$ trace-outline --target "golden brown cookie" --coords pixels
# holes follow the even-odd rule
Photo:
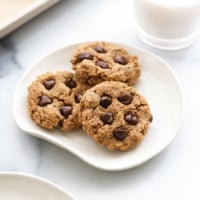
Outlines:
[[[47,129],[51,129],[58,128],[64,131],[71,130],[81,126],[79,118],[79,103],[83,94],[85,90],[89,88],[89,86],[85,84],[80,84],[74,74],[66,71],[61,71],[56,73],[47,73],[38,77],[28,88],[28,107],[30,115],[37,124]]]
[[[150,123],[152,121],[152,117],[149,106],[147,102],[144,97],[137,93],[134,88],[123,83],[119,82],[110,81],[106,81],[95,86],[86,91],[82,97],[80,104],[80,112],[82,124],[83,128],[89,136],[90,136],[98,143],[105,146],[110,150],[117,150],[126,151],[131,149],[137,146],[143,139],[146,133]]]
[[[103,81],[118,81],[126,83],[129,85],[133,85],[136,82],[140,75],[140,70],[137,57],[129,55],[125,49],[109,43],[107,42],[95,42],[86,44],[79,47],[75,52],[71,61],[73,65],[73,70],[75,70],[77,76],[83,83],[87,83],[91,85],[95,85]]]

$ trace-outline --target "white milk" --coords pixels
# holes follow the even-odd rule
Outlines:
[[[135,11],[135,15],[139,33],[139,36],[146,42],[156,47],[166,49],[178,49],[189,45],[196,37],[200,30],[200,0],[134,0]]]

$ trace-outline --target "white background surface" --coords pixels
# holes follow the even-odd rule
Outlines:
[[[199,128],[200,118],[200,94],[199,90],[200,82],[200,40],[196,41],[191,47],[180,51],[168,52],[158,50],[148,47],[138,40],[135,33],[134,24],[134,14],[131,0],[112,0],[108,1],[104,0],[99,1],[85,0],[64,0],[48,11],[33,20],[4,39],[0,41],[0,90],[1,94],[0,101],[0,171],[18,171],[27,172],[47,178],[75,195],[79,200],[93,200],[112,199],[119,200],[124,199],[128,200],[137,199],[144,200],[155,199],[170,200],[168,199],[185,200],[190,199],[195,200],[200,198],[199,186],[200,182],[200,132]],[[169,63],[180,81],[184,91],[185,97],[185,114],[184,121],[178,135],[172,143],[157,157],[139,167],[125,171],[117,172],[107,172],[96,169],[83,162],[71,154],[53,145],[25,134],[17,127],[12,115],[12,107],[13,93],[17,82],[27,68],[51,51],[62,46],[76,42],[88,41],[89,40],[110,40],[144,48],[158,55]]]

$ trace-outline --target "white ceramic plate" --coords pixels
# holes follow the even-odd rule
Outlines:
[[[133,167],[143,163],[159,153],[162,150],[170,143],[176,134],[180,126],[183,115],[183,102],[181,89],[170,67],[162,60],[156,56],[146,51],[137,48],[119,44],[118,45],[127,49],[129,53],[138,55],[142,73],[140,80],[135,86],[138,91],[139,92],[146,97],[150,105],[154,119],[144,140],[136,149],[126,152],[113,152],[109,151],[104,148],[99,146],[81,130],[74,131],[64,134],[57,130],[50,132],[36,125],[30,117],[27,108],[27,88],[37,76],[48,71],[69,70],[71,69],[70,59],[74,51],[79,44],[72,45],[62,48],[42,59],[29,70],[21,79],[16,89],[16,93],[14,101],[14,117],[19,127],[27,133],[37,137],[42,138],[63,148],[69,151],[94,167],[106,170],[121,170]]]
[[[0,173],[0,198],[3,200],[56,200],[75,200],[75,198],[70,194],[54,184],[42,178],[40,178],[36,176],[22,173],[12,172],[11,173],[7,172],[5,173]]]

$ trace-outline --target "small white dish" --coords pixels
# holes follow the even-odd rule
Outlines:
[[[17,172],[1,172],[0,175],[0,196],[2,200],[44,200],[44,199],[48,200],[52,199],[61,200],[75,200],[75,198],[70,194],[54,184],[47,180],[33,175]]]
[[[22,77],[17,86],[14,101],[14,105],[13,109],[14,113],[14,117],[19,127],[27,133],[37,137],[41,138],[59,146],[69,151],[87,163],[97,168],[105,170],[122,170],[137,166],[143,163],[156,155],[164,149],[172,140],[176,134],[181,124],[183,116],[183,102],[182,91],[178,82],[176,79],[174,74],[168,65],[158,57],[146,51],[133,47],[121,44],[116,44],[127,49],[130,54],[138,55],[142,73],[139,81],[135,86],[139,93],[145,96],[150,105],[154,119],[144,140],[137,148],[127,152],[113,152],[106,150],[106,148],[98,146],[94,141],[81,130],[78,130],[71,132],[65,134],[57,130],[51,132],[36,125],[29,115],[27,107],[27,88],[37,76],[48,71],[53,72],[60,70],[71,70],[70,58],[79,44],[75,44],[63,48],[56,51],[41,60],[36,64]]]

